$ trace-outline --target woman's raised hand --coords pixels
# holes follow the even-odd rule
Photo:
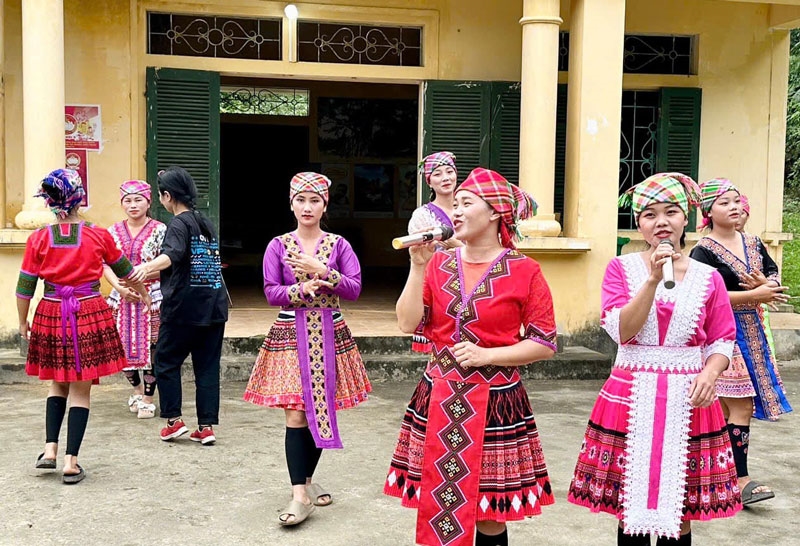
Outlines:
[[[752,290],[753,299],[759,303],[773,304],[782,303],[786,303],[789,299],[789,295],[784,293],[789,288],[786,286],[774,286],[770,284],[763,284]]]
[[[743,281],[738,284],[746,290],[752,290],[760,286],[769,282],[765,275],[760,271],[756,270],[751,273],[744,273],[741,278]]]
[[[663,278],[663,265],[670,260],[677,260],[681,258],[681,253],[675,251],[669,244],[659,244],[653,251],[650,256],[650,264],[651,268],[650,275],[650,279],[655,282],[660,282]]]
[[[319,260],[314,257],[304,253],[300,253],[287,249],[285,260],[295,274],[302,273],[313,275],[323,276],[327,274],[328,268]]]
[[[124,278],[120,279],[122,284],[129,287],[138,283],[142,283],[146,279],[149,272],[148,268],[146,263],[134,267],[133,272],[128,276]]]
[[[312,298],[316,297],[316,294],[319,289],[323,287],[333,289],[333,284],[327,281],[320,279],[318,275],[315,275],[312,279],[301,284],[301,289],[304,295],[308,296]]]

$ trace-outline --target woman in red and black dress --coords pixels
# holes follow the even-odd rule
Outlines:
[[[427,545],[472,546],[492,546],[509,544],[505,522],[540,514],[542,506],[554,502],[533,413],[516,367],[551,357],[555,351],[556,330],[550,291],[538,263],[514,250],[513,240],[518,222],[536,212],[533,199],[492,170],[475,169],[455,193],[454,225],[456,237],[465,245],[459,249],[434,251],[433,245],[412,247],[410,276],[396,306],[401,330],[412,333],[425,316],[424,334],[433,343],[429,363],[406,411],[384,490],[386,494],[402,498],[402,505],[418,509],[416,543]]]
[[[98,382],[100,377],[117,373],[126,366],[125,354],[110,310],[99,290],[105,262],[119,278],[126,278],[134,271],[107,230],[80,220],[78,210],[85,192],[77,172],[65,168],[52,171],[42,182],[38,196],[43,197],[57,218],[57,223],[35,230],[28,239],[16,291],[20,336],[30,340],[25,372],[44,380],[51,380],[46,406],[46,448],[36,461],[36,469],[55,469],[60,430],[69,398],[68,436],[62,482],[69,484],[80,482],[86,475],[77,458],[88,420],[91,385]],[[44,297],[37,306],[32,325],[27,322],[30,304],[39,278],[45,281]],[[138,283],[135,287],[141,299],[148,300],[147,290]]]

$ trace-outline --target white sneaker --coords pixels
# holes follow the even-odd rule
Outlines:
[[[156,408],[155,404],[150,403],[138,402],[138,410],[137,419],[149,419],[155,417],[155,412]]]
[[[138,405],[142,400],[143,396],[136,394],[130,396],[128,400],[128,405],[130,413],[138,413],[139,409]]]

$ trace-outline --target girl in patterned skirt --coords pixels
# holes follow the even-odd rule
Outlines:
[[[60,430],[69,400],[68,434],[62,481],[67,484],[79,483],[87,474],[78,463],[77,458],[88,420],[91,387],[100,377],[116,373],[126,366],[126,359],[111,311],[98,290],[104,262],[122,279],[133,273],[131,264],[106,230],[80,220],[78,210],[85,193],[78,172],[66,169],[52,171],[42,182],[38,196],[43,197],[57,218],[57,223],[36,230],[28,238],[16,292],[19,315],[19,331],[22,338],[30,340],[25,372],[51,382],[46,403],[46,443],[34,466],[41,469],[56,469]],[[37,306],[32,325],[27,322],[30,304],[39,278],[45,281],[44,297]],[[132,285],[139,299],[148,300],[147,292],[142,283]]]
[[[748,463],[751,418],[775,421],[779,416],[792,410],[785,393],[773,352],[768,343],[765,330],[762,304],[787,302],[786,287],[781,286],[778,268],[757,236],[741,233],[737,229],[742,210],[741,199],[738,189],[727,179],[718,178],[707,181],[701,187],[703,216],[710,233],[699,241],[691,253],[691,257],[717,269],[724,281],[733,308],[737,331],[736,346],[730,368],[724,372],[717,384],[717,392],[726,415],[744,505],[774,498],[774,493],[769,487],[749,478]]]
[[[114,317],[126,354],[128,366],[123,370],[134,391],[129,398],[127,404],[131,412],[136,413],[139,419],[154,418],[156,408],[153,401],[156,385],[151,356],[151,348],[158,338],[159,314],[161,301],[160,274],[156,272],[144,281],[152,303],[147,307],[134,291],[122,285],[109,267],[105,267],[104,276],[113,288],[107,301],[114,313]],[[130,180],[120,186],[121,205],[128,218],[112,225],[109,230],[117,245],[134,266],[152,260],[159,255],[166,230],[166,225],[150,217],[151,190],[149,183],[138,180]]]
[[[620,205],[632,204],[638,227],[649,247],[646,251],[616,257],[607,268],[602,287],[602,327],[620,345],[611,375],[604,385],[592,411],[569,490],[568,501],[596,512],[607,512],[619,518],[618,546],[650,546],[650,534],[657,535],[657,545],[691,545],[691,521],[734,516],[741,508],[741,496],[737,483],[733,455],[723,415],[713,387],[719,375],[728,367],[735,337],[733,315],[723,282],[716,270],[681,254],[690,206],[698,202],[698,186],[691,178],[679,173],[659,173],[634,186],[620,198]],[[673,262],[675,286],[664,284],[663,265],[669,261]]]
[[[290,184],[290,203],[298,224],[297,230],[277,237],[268,244],[263,261],[264,290],[269,304],[282,307],[278,318],[264,340],[243,398],[257,405],[284,409],[286,421],[285,447],[292,490],[292,501],[279,517],[280,525],[296,525],[305,520],[315,507],[330,505],[333,497],[312,479],[323,449],[342,448],[336,417],[337,410],[351,408],[366,400],[371,388],[360,354],[340,311],[339,299],[355,300],[361,292],[361,276],[359,262],[349,243],[343,237],[321,231],[320,223],[328,202],[330,179],[317,173],[305,172],[293,177]]]
[[[533,412],[517,368],[554,355],[556,332],[551,293],[538,264],[513,248],[519,222],[536,212],[534,199],[493,171],[477,168],[455,192],[454,233],[465,246],[449,250],[436,250],[433,244],[410,247],[411,267],[405,287],[396,305],[400,329],[410,333],[424,320],[423,332],[432,344],[430,361],[406,411],[383,492],[402,499],[403,506],[417,509],[416,543],[427,545],[476,546],[505,546],[509,543],[506,522],[540,514],[541,507],[554,501]]]

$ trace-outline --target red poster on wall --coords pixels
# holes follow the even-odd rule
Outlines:
[[[76,149],[98,151],[102,150],[102,132],[101,113],[99,105],[65,105],[65,143],[67,149]]]
[[[76,149],[78,150],[73,150],[67,149],[65,156],[65,167],[77,171],[82,181],[86,194],[83,199],[82,206],[88,206],[88,196],[89,192],[88,183],[88,154],[86,150]]]

